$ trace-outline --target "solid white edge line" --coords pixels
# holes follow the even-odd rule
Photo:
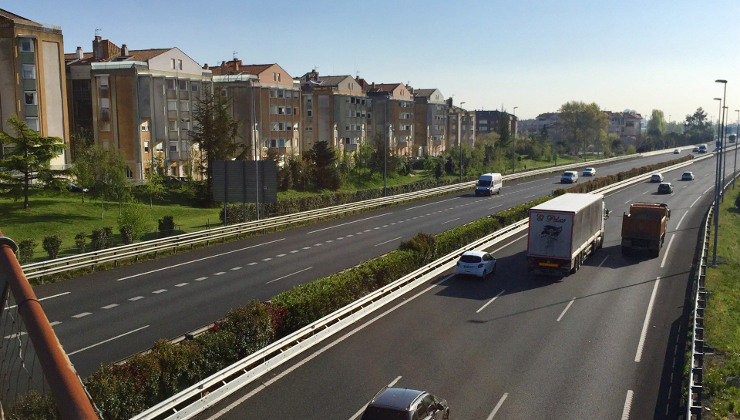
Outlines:
[[[493,410],[487,418],[487,420],[492,420],[495,416],[498,411],[501,407],[503,403],[508,396],[508,393],[504,393],[496,405]]]
[[[402,238],[402,236],[400,237],[394,238],[390,240],[379,243],[374,245],[375,247],[386,244],[390,242],[392,242]]]
[[[660,266],[662,268],[664,268],[670,248],[674,238],[675,238],[675,234],[672,234],[671,238],[664,252],[664,256]]]
[[[646,337],[648,327],[657,291],[660,281],[660,277],[657,277],[655,282],[648,306],[646,315],[644,321],[638,345],[636,355],[634,361],[639,363],[641,360],[644,344]]]
[[[151,325],[147,325],[138,328],[116,336],[102,341],[97,343],[75,351],[67,353],[67,356],[71,356],[78,353],[89,349],[97,346],[114,340],[122,337],[139,331],[149,327]]]
[[[372,216],[365,218],[352,221],[336,225],[331,226],[324,228],[311,231],[307,232],[307,234],[310,234],[326,230],[351,224],[372,219],[375,218],[390,214],[392,214],[392,212],[389,212],[378,215]]]
[[[269,281],[264,284],[269,284],[277,281],[305,271],[309,270],[313,268],[312,266],[311,266],[304,269],[285,275],[275,279]]]
[[[309,356],[277,375],[262,383],[254,389],[231,404],[209,418],[211,420],[221,417],[268,386],[297,369],[348,338],[389,313],[410,302],[453,277],[455,275],[448,275],[437,282],[405,300],[400,302],[382,313],[371,319],[322,348],[313,353]]]
[[[704,195],[700,195],[690,206],[689,208],[692,208],[703,196]]]
[[[250,246],[221,253],[185,262],[144,272],[120,278],[115,281],[121,281],[157,272],[201,261],[226,255],[233,253],[242,251],[253,248],[285,240],[285,238],[279,239]]]
[[[572,299],[561,313],[557,319],[556,322],[559,322],[567,311],[569,309],[576,299],[576,297],[573,297]]]
[[[50,296],[42,298],[36,299],[39,301],[41,301],[65,295],[72,293],[68,291],[69,292],[65,292]],[[6,309],[12,309],[17,307],[17,305],[13,305],[5,308]]]
[[[492,303],[505,292],[505,290],[501,290],[498,294],[491,299],[480,308],[475,312],[478,313],[479,313]]]
[[[362,415],[368,404],[367,403],[361,407],[353,416],[348,419],[350,420],[356,420],[361,415]],[[389,388],[393,387],[402,377],[403,376],[399,376],[389,383],[386,387]]]
[[[686,211],[677,224],[675,229],[678,230],[682,222],[688,213],[688,211]]]
[[[622,420],[628,420],[630,414],[633,396],[633,394],[634,394],[632,390],[628,390],[626,396],[622,414],[621,419]]]
[[[598,268],[601,268],[604,263],[608,260],[609,256],[608,254],[604,259],[598,266]]]

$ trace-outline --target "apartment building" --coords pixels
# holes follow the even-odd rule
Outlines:
[[[361,85],[352,77],[348,75],[328,76],[321,76],[315,69],[300,77],[302,94],[303,112],[302,117],[304,122],[303,139],[306,150],[311,148],[316,141],[327,141],[338,150],[350,152],[357,151],[359,145],[367,140],[367,121],[371,114],[372,101],[363,90]]]
[[[90,126],[96,142],[104,147],[119,151],[128,165],[127,177],[140,181],[145,179],[145,172],[153,162],[155,154],[161,157],[170,176],[198,178],[201,155],[196,145],[192,143],[189,132],[192,128],[192,112],[204,91],[211,88],[212,72],[203,70],[199,64],[176,47],[160,49],[129,50],[125,43],[121,47],[96,35],[92,43],[93,51],[84,53],[79,46],[75,53],[65,55],[69,90],[68,94],[73,124],[77,127]]]
[[[412,154],[416,157],[424,155],[437,156],[446,150],[447,140],[447,128],[448,106],[441,92],[437,89],[417,89],[412,91],[415,103],[414,120],[414,144],[412,150]]]
[[[517,121],[519,134],[524,134],[531,137],[539,135],[546,135],[554,142],[562,141],[563,131],[558,124],[559,118],[559,113],[550,112],[540,114],[534,119]]]
[[[509,131],[512,137],[514,136],[518,128],[518,119],[513,115],[502,111],[492,110],[481,110],[476,112],[476,135],[479,136],[485,135],[491,133],[496,133],[501,134],[502,122],[506,123],[508,122]]]
[[[614,134],[620,137],[621,140],[630,144],[634,144],[635,140],[641,135],[641,126],[642,118],[641,114],[631,111],[619,112],[603,111],[609,121],[608,132],[610,134]]]
[[[461,144],[463,144],[472,149],[475,144],[475,113],[457,106],[453,105],[452,97],[447,99],[448,111],[447,125],[448,141],[447,148]]]
[[[384,140],[388,146],[391,154],[407,156],[411,156],[414,139],[414,125],[415,103],[410,89],[402,83],[375,84],[375,83],[368,84],[365,80],[358,77],[357,80],[372,102],[372,106],[368,114],[367,125],[368,138],[373,139],[379,138]]]
[[[66,88],[66,81],[64,77],[63,44],[63,37],[61,27],[38,23],[0,8],[0,126],[4,131],[12,133],[7,121],[12,115],[16,115],[32,129],[37,131],[43,136],[59,137],[69,144],[69,122],[65,92]],[[64,153],[52,159],[51,165],[59,170],[69,163],[68,153]]]
[[[300,84],[295,82],[289,73],[277,64],[256,64],[244,65],[241,60],[235,59],[210,68],[206,63],[203,68],[212,71],[215,88],[229,99],[233,118],[239,123],[238,141],[244,143],[245,149],[251,151],[250,157],[254,158],[255,145],[260,145],[256,149],[260,159],[272,154],[278,157],[279,162],[284,162],[291,157],[300,155],[304,149],[301,143],[301,97]]]

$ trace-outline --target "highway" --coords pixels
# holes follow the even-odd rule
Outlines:
[[[476,197],[471,193],[459,193],[387,208],[209,247],[38,287],[35,290],[61,342],[82,377],[95,370],[101,362],[115,361],[149,348],[157,339],[176,337],[219,319],[230,309],[251,299],[266,300],[280,292],[349,267],[397,248],[400,242],[420,232],[437,233],[546,194],[559,187],[559,173],[505,184],[500,196]],[[610,174],[651,163],[673,159],[679,155],[663,154],[650,157],[597,166],[598,175]]]
[[[612,214],[606,224],[606,242],[577,273],[558,281],[527,274],[525,261],[526,235],[490,250],[499,261],[495,278],[486,281],[457,277],[448,273],[413,291],[305,353],[303,357],[262,378],[254,387],[244,389],[201,414],[200,418],[278,418],[355,419],[372,396],[386,385],[423,389],[448,400],[452,418],[467,419],[518,418],[675,418],[679,416],[687,318],[690,311],[689,282],[701,219],[712,199],[715,160],[711,159],[663,174],[676,187],[672,195],[656,195],[657,184],[640,183],[606,197],[606,203]],[[635,201],[666,202],[672,210],[664,246],[658,258],[622,257],[619,247],[622,214]],[[683,182],[678,179],[684,170],[693,170],[697,180]]]

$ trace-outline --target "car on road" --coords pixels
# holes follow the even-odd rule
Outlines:
[[[404,388],[387,387],[378,392],[368,404],[363,413],[361,420],[449,420],[449,407],[447,401],[439,398],[427,392]]]
[[[673,187],[671,183],[667,182],[661,182],[658,187],[657,193],[662,194],[669,194],[673,193]]]
[[[484,279],[489,276],[494,276],[496,269],[496,259],[488,253],[481,251],[470,250],[463,253],[460,257],[455,267],[455,274],[460,275],[469,275],[479,277]]]
[[[697,153],[699,153],[699,147],[697,146],[693,148],[692,151],[692,152]]]
[[[680,154],[680,150],[678,149],[674,149],[673,154]]]
[[[587,167],[589,168],[585,168],[582,173],[582,176],[594,176],[596,173],[596,169],[592,167]]]
[[[481,175],[476,185],[475,196],[485,195],[500,194],[502,186],[502,175],[499,173],[487,173]]]
[[[659,182],[663,182],[664,178],[662,174],[660,173],[653,173],[650,178],[650,182],[654,182],[652,183]]]
[[[682,174],[681,180],[684,181],[694,180],[695,178],[693,172],[689,171],[687,171]]]
[[[578,175],[576,171],[565,171],[561,176],[561,180],[560,182],[564,184],[567,183],[576,183],[578,180]]]

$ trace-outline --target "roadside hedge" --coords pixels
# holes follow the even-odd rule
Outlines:
[[[558,189],[551,194],[435,235],[420,233],[410,240],[404,241],[398,249],[327,277],[297,286],[274,297],[268,302],[250,301],[244,306],[232,310],[207,333],[176,345],[164,340],[158,341],[148,353],[135,355],[124,363],[103,365],[83,382],[105,418],[129,418],[204,378],[262,348],[277,339],[285,336],[315,321],[422,266],[430,260],[447,254],[473,241],[526,217],[529,208],[566,192],[587,192],[614,182],[645,173],[693,158],[691,156],[660,164],[643,166],[616,175],[601,177],[566,189]],[[24,418],[48,418],[50,407],[43,398],[33,395],[20,403],[18,412]]]

